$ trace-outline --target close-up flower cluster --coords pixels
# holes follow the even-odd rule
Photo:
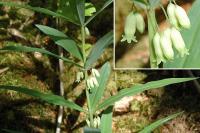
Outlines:
[[[184,9],[181,7],[175,4],[169,3],[168,7],[167,8],[167,16],[166,16],[169,21],[170,25],[170,28],[165,29],[163,32],[157,32],[154,37],[153,41],[154,51],[155,49],[156,61],[156,62],[158,66],[161,62],[165,63],[166,61],[170,61],[174,59],[175,53],[173,49],[174,47],[182,58],[183,57],[186,55],[189,55],[189,50],[186,48],[185,43],[180,32],[180,31],[182,28],[189,29],[190,27],[190,21]]]
[[[147,54],[148,54],[150,62],[150,67],[153,68],[157,68],[162,67],[165,63],[169,63],[174,61],[175,59],[179,58],[183,58],[189,55],[190,50],[189,49],[185,43],[184,38],[183,40],[182,33],[183,29],[189,30],[191,27],[191,23],[189,18],[185,10],[174,1],[170,0],[166,3],[166,10],[165,8],[162,3],[162,2],[156,4],[152,2],[152,4],[150,1],[150,6],[144,2],[143,1],[143,6],[138,8],[137,2],[132,1],[133,7],[132,5],[131,11],[126,17],[124,25],[124,31],[122,37],[121,42],[123,42],[127,41],[128,44],[132,44],[137,43],[136,45],[141,45],[136,38],[136,34],[138,36],[136,33],[137,30],[140,34],[144,33],[145,29],[145,20],[147,20],[143,18],[147,17],[148,24],[148,28],[149,49]],[[157,9],[157,7],[161,7],[160,8],[161,13],[165,16],[167,24],[164,29],[159,26],[159,22],[160,18],[158,18],[158,14],[155,9]],[[165,30],[160,30],[163,29]]]
[[[92,72],[91,77],[90,76],[87,80],[87,86],[89,90],[95,87],[99,87],[99,84],[97,80],[97,77],[100,77],[100,73],[97,71],[99,70],[93,69],[91,70],[91,74]]]

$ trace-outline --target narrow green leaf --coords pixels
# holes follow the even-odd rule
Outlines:
[[[76,1],[76,5],[79,18],[81,25],[84,25],[85,19],[85,0],[74,0]]]
[[[152,130],[154,130],[160,126],[173,119],[182,114],[184,112],[180,112],[169,116],[165,118],[163,118],[153,123],[146,127],[141,131],[138,133],[150,133],[154,131]]]
[[[82,108],[78,105],[73,102],[66,100],[62,97],[57,95],[49,94],[42,93],[36,90],[30,89],[24,87],[10,86],[0,85],[0,89],[9,90],[17,91],[18,92],[34,97],[49,103],[51,104],[63,106],[80,111],[84,111],[83,108]]]
[[[79,67],[83,67],[78,64],[64,57],[60,57],[60,56],[50,52],[44,49],[38,48],[29,47],[25,46],[7,46],[1,49],[0,50],[1,51],[7,51],[22,52],[37,52],[48,55],[52,56],[56,58],[61,59],[66,62],[69,63],[73,64]]]
[[[114,2],[112,1],[114,0],[107,0],[103,6],[100,8],[102,9],[100,9],[92,16],[86,21],[84,25],[85,25],[85,26],[89,23],[99,14],[107,7]]]
[[[182,30],[181,33],[183,38],[185,42],[186,47],[189,49],[189,54],[191,54],[182,58],[180,57],[174,59],[173,61],[165,63],[164,66],[164,68],[188,68],[199,69],[200,67],[200,63],[199,59],[200,55],[199,45],[200,39],[200,11],[199,13],[200,1],[198,0],[196,0],[193,4],[191,10],[190,8],[189,15],[188,13],[191,23],[191,28],[187,30]]]
[[[36,24],[38,25],[35,26],[45,34],[52,38],[52,39],[56,41],[56,40],[65,39],[69,37],[62,32],[58,30],[48,26]]]
[[[100,130],[101,128],[101,133],[112,133],[112,117],[113,111],[112,113],[113,107],[111,106],[107,108],[103,113],[101,119]]]
[[[59,45],[60,46],[70,53],[77,58],[81,60],[82,60],[82,55],[80,50],[76,43],[76,42],[71,39],[66,35],[63,32],[59,31],[58,30],[47,26],[41,25],[36,25],[36,27],[37,27],[44,33],[52,38],[55,42],[55,44]]]
[[[86,69],[90,68],[93,63],[97,61],[97,60],[108,46],[113,43],[113,32],[110,32],[108,33],[102,37],[102,38],[98,40],[93,48],[90,53],[87,59],[85,66]]]
[[[92,110],[95,110],[96,107],[98,103],[98,101],[99,103],[104,93],[104,91],[106,87],[107,81],[108,83],[110,73],[111,71],[111,67],[109,63],[105,63],[102,67],[100,73],[100,77],[97,78],[98,84],[99,82],[99,87],[97,87],[93,88],[91,94],[90,92],[91,106]]]
[[[112,105],[117,101],[118,101],[122,98],[126,96],[130,96],[135,95],[144,91],[147,90],[153,89],[165,86],[172,84],[184,82],[194,80],[198,78],[168,78],[170,79],[166,79],[155,81],[149,82],[145,84],[141,84],[133,86],[133,87],[121,90],[117,95],[112,96],[105,100],[98,106],[97,110],[102,109],[108,106]]]
[[[67,51],[77,58],[81,60],[83,60],[81,52],[77,45],[75,41],[68,39],[61,39],[63,40],[59,40],[55,42],[56,44],[62,47]]]
[[[0,2],[1,5],[15,7],[24,8],[32,10],[36,12],[42,13],[48,15],[60,18],[62,18],[77,25],[80,25],[76,20],[71,18],[66,15],[66,16],[59,13],[54,12],[44,8],[38,7],[31,7],[33,6],[19,4],[15,2]]]

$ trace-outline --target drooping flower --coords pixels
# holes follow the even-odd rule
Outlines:
[[[161,39],[159,33],[157,32],[154,37],[153,39],[153,43],[154,49],[156,56],[156,61],[158,66],[161,62],[164,62],[165,64],[166,60],[163,55],[163,50],[162,52],[160,40]]]
[[[135,35],[136,29],[136,18],[134,13],[132,11],[127,17],[125,23],[124,31],[124,35],[122,35],[122,39],[121,42],[127,41],[129,43],[133,42],[131,41],[137,42]]]
[[[100,74],[98,70],[94,69],[90,70],[92,71],[92,75],[95,77],[100,77]]]
[[[175,14],[178,21],[180,25],[184,28],[189,29],[191,25],[190,22],[190,20],[187,14],[183,8],[177,5],[175,5]]]
[[[145,29],[145,23],[143,17],[140,13],[135,13],[136,21],[136,29],[141,33],[143,33]]]
[[[91,77],[90,81],[91,80],[92,83],[93,81],[94,87],[99,87],[99,84],[96,78],[97,77]]]
[[[169,4],[167,7],[167,13],[169,17],[170,24],[177,28],[178,29],[179,29],[179,25],[178,21],[176,17],[175,10],[176,10],[176,6],[174,4],[170,3]]]
[[[89,90],[95,87],[99,87],[99,84],[96,78],[97,77],[91,77],[87,79],[86,84],[87,82],[87,87]]]
[[[97,128],[100,126],[100,121],[101,121],[99,116],[98,116],[94,118],[94,127]]]
[[[76,82],[78,82],[78,84],[81,80],[82,78],[83,80],[84,76],[83,72],[78,72],[76,76]]]
[[[172,42],[170,37],[172,36],[170,35],[171,33],[170,29],[166,29],[168,30],[165,30],[161,36],[160,40],[161,46],[161,48],[163,52],[164,57],[168,60],[173,60],[174,58],[174,52],[172,46]]]
[[[171,28],[171,38],[173,46],[174,46],[181,56],[182,57],[186,56],[184,55],[189,55],[189,51],[188,53],[189,50],[186,48],[185,43],[180,32],[176,29],[175,28]]]

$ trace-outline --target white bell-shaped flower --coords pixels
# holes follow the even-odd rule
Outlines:
[[[121,42],[127,41],[129,43],[133,42],[131,41],[137,42],[135,35],[136,29],[136,18],[134,13],[132,11],[127,17],[125,23],[124,31],[124,35],[122,35],[122,39]]]
[[[191,25],[190,22],[190,20],[187,14],[183,8],[177,5],[175,5],[176,10],[175,8],[175,14],[180,25],[184,28],[189,29]]]
[[[145,22],[143,16],[139,13],[135,13],[136,21],[136,28],[140,33],[144,33],[145,27]]]
[[[96,69],[92,69],[91,72],[92,70],[92,75],[95,77],[100,77],[100,74],[98,70]]]
[[[186,48],[185,43],[180,32],[175,28],[171,28],[171,38],[173,46],[174,46],[181,56],[182,57],[186,56],[184,55],[189,55],[188,49]]]
[[[155,51],[157,65],[158,65],[162,62],[164,62],[165,64],[166,61],[163,55],[163,50],[162,52],[160,40],[161,39],[159,33],[157,32],[154,37],[153,40],[154,51]]]
[[[84,78],[84,76],[83,72],[78,72],[76,76],[76,82],[80,83],[79,82]]]
[[[170,29],[166,29],[168,30],[165,30],[163,34],[162,34],[160,39],[161,47],[161,48],[163,52],[164,57],[168,60],[173,60],[174,58],[174,52],[172,46],[172,42],[170,37],[172,36],[170,36],[171,32]]]
[[[176,6],[174,4],[170,3],[169,3],[167,7],[167,13],[169,18],[170,24],[177,28],[178,29],[179,29],[179,25],[178,21],[176,17],[175,10],[176,10]]]

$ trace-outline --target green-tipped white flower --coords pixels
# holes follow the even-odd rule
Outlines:
[[[92,77],[88,79],[87,78],[86,84],[87,82],[87,86],[89,90],[95,87],[99,87],[99,84],[96,78],[97,77]]]
[[[142,15],[138,13],[135,14],[136,20],[136,29],[141,33],[143,33],[145,29],[145,23]]]
[[[94,69],[92,69],[92,75],[95,77],[100,77],[100,74],[98,70]]]
[[[95,87],[99,87],[99,84],[96,78],[97,77],[91,77],[91,79],[90,79],[94,86]]]
[[[136,18],[134,13],[132,11],[127,17],[126,19],[124,31],[124,35],[122,35],[122,39],[121,42],[127,41],[129,43],[133,42],[131,41],[137,42],[135,35],[136,29]]]
[[[82,78],[83,80],[84,76],[83,72],[78,72],[76,76],[76,82],[80,82],[81,80]]]
[[[178,29],[179,29],[179,25],[178,21],[176,17],[175,10],[176,10],[176,6],[174,4],[170,3],[169,4],[167,7],[167,13],[169,17],[169,20],[171,24],[172,25]]]
[[[98,116],[94,118],[94,127],[97,128],[100,126],[100,117]]]
[[[90,127],[90,123],[89,119],[86,119],[86,124],[87,122],[88,127]]]
[[[171,38],[173,45],[179,53],[181,56],[182,57],[186,55],[189,55],[188,49],[186,48],[185,43],[180,32],[176,29],[174,28],[172,28],[171,31]]]
[[[184,28],[189,29],[191,24],[190,25],[190,20],[187,14],[183,8],[177,5],[175,5],[176,10],[175,8],[175,14],[178,21],[180,25]]]
[[[154,37],[153,40],[154,49],[156,56],[156,61],[158,66],[161,62],[164,62],[165,64],[166,61],[164,57],[163,56],[163,52],[161,48],[160,40],[160,36],[158,32],[157,32]]]
[[[171,35],[170,36],[171,32],[170,29],[166,29],[168,30],[165,30],[163,34],[162,34],[160,39],[161,47],[161,48],[163,52],[164,57],[168,60],[173,60],[174,58],[174,52],[172,46],[172,42],[170,37]]]
[[[89,78],[88,80],[87,78],[86,84],[87,82],[87,87],[89,90],[93,88],[94,88],[94,86],[93,81]]]

